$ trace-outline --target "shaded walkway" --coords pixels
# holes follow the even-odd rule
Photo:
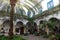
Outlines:
[[[31,40],[49,40],[45,38],[44,38],[41,36],[39,36],[29,35],[27,36],[23,36],[24,39]]]

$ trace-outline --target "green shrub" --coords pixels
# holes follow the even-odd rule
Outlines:
[[[13,36],[13,40],[27,40],[25,39],[24,39],[20,36]],[[8,37],[6,36],[0,36],[0,40],[8,40]]]
[[[50,36],[48,35],[43,35],[43,38],[48,38]]]
[[[30,34],[26,33],[23,35],[26,36]]]
[[[58,39],[60,39],[60,34],[58,32],[56,35],[57,40]]]
[[[34,33],[35,36],[39,36],[39,33],[37,32]]]

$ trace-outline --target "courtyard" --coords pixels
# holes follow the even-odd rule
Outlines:
[[[0,40],[60,40],[60,0],[0,0]]]

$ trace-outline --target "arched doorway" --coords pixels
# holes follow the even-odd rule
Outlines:
[[[56,22],[60,21],[56,18],[50,18],[49,21]]]
[[[44,20],[41,20],[39,24],[39,27],[42,28],[43,26]]]
[[[51,22],[51,25],[54,27],[52,27],[54,31],[55,32],[59,32],[59,26],[60,26],[59,22],[60,24],[59,19],[53,17],[49,19],[49,22]]]
[[[16,34],[22,34],[20,35],[24,34],[24,29],[23,24],[20,20],[18,23],[17,21],[15,32],[16,30]]]
[[[10,26],[10,20],[5,20],[3,23],[3,28],[2,29],[4,33],[8,35],[9,30]]]
[[[60,27],[59,26],[59,19],[55,18],[51,18],[50,17],[49,22],[51,22],[55,24],[54,26]]]
[[[31,34],[32,32],[31,33],[32,27],[32,26],[30,22],[27,22],[26,27],[29,33]]]
[[[36,23],[34,22],[33,28],[34,32],[37,32],[38,27]]]
[[[43,21],[42,19],[39,23],[39,33],[43,34],[45,31],[44,19]]]

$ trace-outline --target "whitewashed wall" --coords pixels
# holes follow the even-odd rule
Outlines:
[[[48,9],[47,6],[47,2],[52,1],[50,0],[43,0],[41,3],[43,9],[42,10],[44,11]],[[60,5],[59,4],[59,0],[53,0],[54,6]]]
[[[56,18],[60,20],[60,12],[59,10],[56,14],[50,15],[41,19],[36,19],[35,21],[37,24],[38,26],[40,22],[42,20],[47,20],[47,21],[51,18]]]

